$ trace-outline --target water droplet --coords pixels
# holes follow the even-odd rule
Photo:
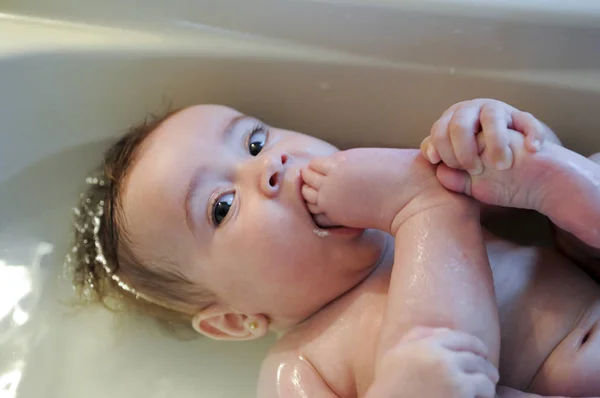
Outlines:
[[[319,237],[324,238],[329,236],[330,234],[330,232],[325,230],[319,229],[313,229],[313,233]]]

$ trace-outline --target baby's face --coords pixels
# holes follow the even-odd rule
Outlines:
[[[162,124],[146,141],[125,185],[123,203],[127,231],[133,250],[148,266],[172,268],[193,282],[206,287],[216,294],[218,302],[245,314],[264,314],[285,324],[300,321],[354,286],[369,273],[382,252],[385,237],[376,231],[367,231],[360,236],[336,235],[321,237],[314,233],[316,227],[302,197],[300,171],[313,157],[330,155],[338,149],[327,143],[306,135],[270,127],[253,118],[228,108],[217,106],[196,106],[177,113]]]

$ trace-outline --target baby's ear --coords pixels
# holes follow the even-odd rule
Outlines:
[[[263,315],[250,315],[239,313],[220,305],[213,305],[203,310],[195,315],[192,320],[192,327],[199,333],[216,340],[237,341],[251,340],[260,338],[264,336],[268,333],[268,319]]]

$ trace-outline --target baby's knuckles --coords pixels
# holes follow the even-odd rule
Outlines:
[[[431,374],[436,376],[437,382],[450,391],[455,391],[460,388],[460,381],[457,374],[457,370],[453,363],[449,353],[438,347],[432,347],[430,346],[422,352],[422,357],[424,360],[425,368],[428,369]]]
[[[428,380],[427,383],[432,383],[427,388],[432,391],[436,390],[440,393],[449,394],[449,396],[462,391],[463,387],[457,370],[450,353],[428,339],[401,344],[386,354],[382,361],[381,369],[387,369],[394,368],[402,372],[403,367],[410,366],[417,377],[420,381],[424,379]]]

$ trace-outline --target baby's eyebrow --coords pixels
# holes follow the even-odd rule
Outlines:
[[[199,186],[204,178],[210,171],[210,167],[206,166],[198,170],[191,179],[188,185],[183,203],[183,208],[186,218],[187,225],[191,232],[194,233],[196,229],[196,225],[193,212],[191,206],[194,196],[197,191]],[[239,114],[231,119],[224,129],[222,135],[224,141],[229,139],[235,129],[234,128],[238,123],[249,116],[243,114]]]
[[[244,114],[240,114],[231,119],[231,120],[225,128],[222,135],[223,139],[223,141],[226,141],[230,139],[230,138],[233,134],[235,130],[235,127],[237,124],[245,119],[251,119],[253,118]]]
[[[191,232],[194,233],[196,224],[194,219],[194,215],[191,209],[191,204],[193,201],[194,196],[202,180],[202,177],[206,174],[206,170],[200,170],[195,173],[190,182],[188,186],[183,204],[186,220],[187,225]]]

